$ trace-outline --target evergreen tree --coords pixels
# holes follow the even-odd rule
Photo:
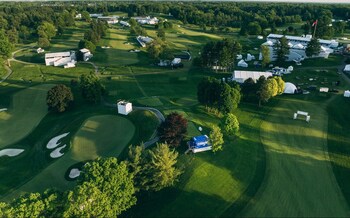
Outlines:
[[[289,53],[289,47],[287,38],[284,36],[283,36],[275,43],[274,47],[274,51],[277,55],[277,62],[281,63],[285,61],[287,56]]]
[[[270,63],[271,59],[270,61],[270,50],[268,46],[264,45],[261,46],[262,62],[262,66],[265,67],[266,67],[266,65]]]
[[[224,121],[223,128],[226,133],[230,135],[235,135],[239,130],[239,122],[237,118],[234,114],[230,113],[228,113],[225,117]]]
[[[305,48],[305,52],[307,56],[307,57],[311,57],[315,55],[318,55],[319,54],[321,50],[321,46],[317,38],[313,37],[307,45],[306,50]]]
[[[223,149],[224,139],[223,140],[223,135],[220,128],[217,126],[212,126],[212,129],[209,135],[210,144],[212,145],[212,150],[214,153],[218,151]]]

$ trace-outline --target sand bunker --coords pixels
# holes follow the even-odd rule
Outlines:
[[[72,179],[77,177],[80,176],[81,171],[79,169],[75,168],[71,169],[71,170],[69,174],[69,178],[71,178]]]
[[[57,143],[60,139],[68,135],[69,133],[70,132],[66,133],[65,133],[55,137],[51,139],[48,143],[46,147],[49,149],[51,149],[55,148],[61,144],[59,143]]]
[[[67,146],[65,145],[62,146],[57,148],[50,153],[50,157],[52,158],[56,158],[60,157],[64,155],[64,153],[61,153],[61,150]]]
[[[2,108],[1,110],[0,108],[0,112],[5,111],[7,111],[7,108]]]
[[[4,150],[0,150],[0,157],[3,156],[7,156],[11,157],[16,156],[23,152],[25,150],[23,149],[2,149]]]

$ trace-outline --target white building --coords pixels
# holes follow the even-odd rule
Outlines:
[[[160,20],[155,17],[152,18],[149,16],[145,17],[132,17],[132,19],[135,19],[138,23],[142,25],[143,24],[155,25],[155,23],[156,25],[159,21]]]
[[[153,41],[153,39],[147,36],[140,36],[136,37],[137,40],[142,47],[147,47],[145,46]]]
[[[345,90],[347,91],[344,91],[344,97],[350,97],[350,91],[349,90]]]
[[[75,63],[76,61],[76,55],[74,51],[70,51],[72,52],[64,52],[50,53],[46,53],[45,56],[45,62],[46,66],[63,66],[68,64],[69,63]]]
[[[132,113],[132,103],[125,101],[120,101],[117,104],[118,108],[118,112],[119,114],[128,115],[131,111]]]
[[[308,57],[306,55],[305,50],[312,37],[311,35],[307,35],[303,37],[293,36],[284,36],[287,38],[289,47],[290,47],[289,51],[290,51],[288,56],[287,61],[299,61],[303,60]],[[328,58],[329,54],[334,52],[334,50],[333,49],[338,47],[339,43],[334,40],[327,40],[319,39],[320,44],[321,46],[321,50],[319,54],[312,57],[319,57]],[[262,44],[268,46],[268,47],[270,51],[270,60],[274,61],[278,58],[274,51],[274,46],[279,40],[279,39],[283,37],[283,35],[275,34],[269,34],[266,39],[267,41]],[[261,54],[259,58],[259,59],[262,58]]]
[[[256,82],[261,76],[265,76],[265,78],[267,78],[272,76],[274,75],[270,72],[266,72],[250,71],[239,71],[235,70],[232,74],[232,81],[235,81],[239,83],[242,83],[249,78],[251,78]]]
[[[177,65],[181,63],[181,58],[174,58],[171,63],[171,65]]]
[[[90,14],[91,19],[92,18],[96,18],[101,17],[104,15],[102,14]]]
[[[86,61],[87,61],[93,57],[93,54],[91,54],[90,50],[89,50],[85,48],[79,50],[83,55],[83,60]]]
[[[119,23],[123,26],[128,27],[130,27],[130,24],[128,22],[124,21],[120,21]]]
[[[295,94],[297,90],[297,88],[293,83],[287,82],[285,84],[285,88],[283,93],[288,94]]]
[[[97,17],[98,20],[102,20],[107,22],[109,24],[115,24],[119,22],[118,20],[119,16],[101,16]]]

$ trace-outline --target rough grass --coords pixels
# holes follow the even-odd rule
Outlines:
[[[31,87],[27,89],[20,91],[13,95],[12,105],[0,105],[3,107],[8,107],[8,111],[0,112],[0,149],[6,146],[14,143],[18,141],[27,135],[38,125],[42,118],[46,115],[48,110],[46,104],[46,99],[47,91],[54,85],[46,84]]]
[[[291,100],[281,100],[279,105],[275,107],[261,126],[261,139],[265,146],[267,155],[267,174],[258,194],[251,202],[242,215],[249,217],[317,217],[323,216],[330,217],[344,217],[349,216],[350,212],[347,204],[335,179],[331,166],[327,150],[327,136],[328,118],[327,113],[322,106],[307,101]],[[309,112],[311,119],[310,124],[301,118],[295,120],[292,119],[293,113],[298,110]]]

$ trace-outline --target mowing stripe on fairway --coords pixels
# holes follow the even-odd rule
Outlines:
[[[261,126],[261,139],[266,148],[267,160],[267,167],[265,179],[256,197],[251,202],[244,211],[242,215],[249,217],[350,217],[350,212],[348,206],[335,179],[329,160],[327,149],[327,127],[328,117],[326,111],[319,105],[303,101],[281,100],[279,104],[275,107]],[[310,124],[301,118],[297,120],[292,120],[293,114],[298,110],[309,112],[311,119]]]
[[[12,104],[7,111],[0,112],[0,148],[2,148],[18,141],[27,135],[38,125],[42,118],[46,115],[48,111],[46,103],[46,99],[47,91],[54,86],[51,84],[43,84],[25,89],[14,94]]]

